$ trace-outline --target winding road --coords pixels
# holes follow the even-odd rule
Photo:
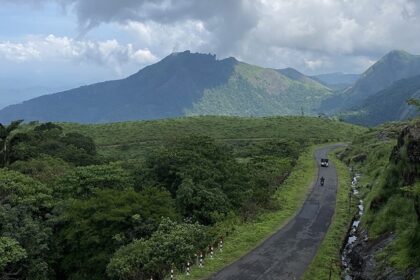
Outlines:
[[[326,158],[329,151],[343,145],[336,144],[323,147],[315,151],[315,157],[318,167],[318,172],[317,181],[313,183],[313,187],[311,192],[304,203],[299,213],[282,228],[266,240],[259,246],[237,261],[226,267],[209,278],[209,280],[269,280],[273,279],[280,280],[285,279],[289,280],[300,279],[306,269],[311,262],[329,227],[335,210],[336,196],[338,184],[337,172],[333,163],[331,162],[329,168],[320,167],[320,158]],[[319,179],[322,175],[325,179],[324,187],[319,185]]]

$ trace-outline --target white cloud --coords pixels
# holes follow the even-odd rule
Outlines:
[[[0,42],[0,58],[19,63],[30,62],[36,60],[40,62],[44,62],[65,61],[75,63],[92,63],[100,65],[104,65],[118,67],[126,63],[134,63],[140,65],[150,64],[156,61],[157,59],[148,48],[134,48],[132,44],[121,44],[114,39],[110,40],[102,41],[76,40],[68,37],[58,37],[51,34],[45,37],[30,36],[23,42],[16,43],[10,42]]]
[[[188,49],[193,50],[200,50],[204,51],[208,46],[208,44],[212,37],[211,33],[203,27],[203,23],[201,21],[191,20],[170,25],[153,22],[148,22],[144,23],[140,22],[130,21],[123,25],[121,25],[121,29],[129,33],[136,44],[156,51],[161,56],[166,56],[172,52],[181,51]]]
[[[146,62],[152,62],[172,52],[188,49],[195,51],[216,53],[219,57],[234,56],[248,62],[277,68],[291,66],[307,72],[341,71],[352,72],[361,72],[373,61],[393,49],[404,49],[410,52],[420,54],[420,40],[416,40],[420,29],[420,2],[415,0],[168,0],[54,0],[77,16],[81,35],[102,24],[116,24],[126,34],[130,35],[131,44],[122,45],[114,40],[99,42],[79,41],[63,37],[55,38],[46,44],[52,46],[61,46],[61,51],[49,50],[58,57],[72,57],[82,61],[90,61],[95,63],[124,65],[130,59]],[[42,59],[46,52],[38,48],[39,42],[33,43],[0,43],[0,51],[3,57],[12,57],[19,61],[30,59]],[[52,0],[31,0],[30,3],[38,3]],[[11,0],[0,0],[0,2],[14,2]],[[28,1],[18,0],[23,3]]]
[[[234,56],[259,64],[273,66],[288,62],[290,66],[301,67],[307,71],[338,68],[345,70],[362,71],[366,64],[359,62],[374,60],[392,49],[405,49],[411,52],[420,53],[420,41],[415,39],[420,29],[419,5],[417,0],[211,0],[181,0],[177,1],[161,0],[156,1],[146,0],[128,0],[121,2],[109,0],[60,0],[65,3],[71,3],[83,30],[105,23],[115,22],[136,35],[139,45],[147,47],[162,56],[173,50],[189,49],[206,52],[213,52],[223,56]],[[271,62],[281,60],[282,62],[275,64]],[[100,1],[100,8],[95,8]],[[350,59],[356,60],[349,64]],[[286,56],[293,53],[291,58]]]
[[[23,62],[27,60],[32,59],[39,58],[40,54],[38,50],[31,44],[14,43],[8,42],[0,42],[0,57],[17,62]]]

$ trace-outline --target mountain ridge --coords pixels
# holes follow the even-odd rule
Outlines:
[[[342,115],[345,120],[355,124],[373,126],[390,121],[398,120],[402,120],[418,116],[420,113],[414,106],[410,106],[407,104],[407,100],[413,98],[420,98],[420,75],[409,78],[400,80],[395,82],[390,86],[369,97],[361,106],[353,108],[353,110]]]
[[[241,62],[232,57],[218,60],[215,55],[184,52],[174,53],[154,64],[146,67],[124,79],[102,82],[35,98],[16,105],[9,106],[0,111],[0,122],[9,122],[16,119],[47,121],[68,121],[86,123],[98,123],[119,121],[156,119],[192,115],[212,114],[219,115],[257,116],[299,114],[303,106],[307,114],[315,114],[321,99],[330,94],[330,89],[309,78],[302,80],[294,80],[273,69],[259,67]]]
[[[343,91],[342,93],[324,101],[322,107],[326,108],[327,113],[328,112],[348,111],[355,107],[362,106],[365,100],[369,98],[369,97],[390,86],[396,81],[420,75],[420,55],[414,55],[405,51],[397,50],[392,50],[367,69],[355,83],[353,86]]]

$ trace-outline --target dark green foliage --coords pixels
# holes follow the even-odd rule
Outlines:
[[[71,165],[60,158],[56,158],[46,155],[44,155],[39,157],[30,159],[26,161],[22,160],[17,161],[10,165],[8,169],[14,170],[29,176],[42,182],[50,185],[63,176],[72,169]]]
[[[198,249],[204,249],[210,240],[206,233],[205,227],[198,224],[178,224],[168,219],[164,219],[155,233],[147,240],[141,239],[133,242],[119,249],[112,258],[107,268],[107,273],[111,279],[137,280],[150,279],[151,275],[155,279],[162,279],[168,273],[171,268],[177,268],[182,269],[185,264],[185,260],[191,260]]]
[[[17,273],[16,277],[19,279],[31,279],[35,280],[48,279],[51,271],[49,255],[51,254],[50,247],[52,233],[52,229],[48,221],[50,212],[52,208],[52,191],[44,185],[26,176],[14,171],[10,171],[0,170],[0,237],[11,238],[16,241],[8,240],[9,245],[14,247],[16,258],[4,268],[3,275],[10,273]]]
[[[121,190],[132,189],[133,187],[133,181],[128,172],[124,171],[118,164],[109,164],[107,165],[94,165],[83,167],[77,167],[58,180],[56,186],[56,191],[58,195],[64,195],[64,197],[84,198],[88,198],[98,190],[107,189]]]
[[[239,163],[233,156],[231,149],[225,145],[217,144],[209,137],[192,136],[175,141],[171,141],[168,145],[160,148],[149,154],[145,162],[136,173],[138,174],[136,185],[141,186],[156,184],[167,189],[176,200],[178,209],[183,216],[206,225],[211,225],[222,220],[231,211],[237,211],[241,209],[252,201],[256,209],[266,208],[269,204],[276,187],[282,182],[277,177],[286,176],[291,166],[290,159],[281,161],[277,160],[280,154],[297,157],[293,149],[289,150],[285,145],[269,145],[265,150],[261,144],[259,154],[273,153],[277,158],[271,161],[267,158]],[[274,152],[273,147],[280,148]]]
[[[19,120],[17,121],[12,121],[10,125],[6,126],[5,126],[0,123],[0,166],[3,167],[8,166],[9,162],[10,155],[12,151],[11,143],[13,139],[14,135],[12,135],[12,132],[18,128],[19,126],[23,121],[24,120]]]
[[[50,123],[23,125],[9,138],[10,165],[0,171],[0,278],[16,273],[16,279],[138,279],[163,278],[171,267],[182,268],[198,251],[203,250],[221,236],[233,229],[234,224],[255,219],[259,214],[281,207],[272,196],[287,177],[300,153],[310,144],[333,140],[330,134],[334,131],[339,139],[345,139],[359,132],[360,128],[329,120],[320,120],[313,118],[277,118],[255,119],[205,117],[173,120],[93,126],[83,126]],[[92,139],[113,147],[112,157],[98,157],[95,143]],[[105,154],[103,145],[98,147],[98,152]]]
[[[78,149],[82,149],[83,150],[88,154],[93,156],[96,155],[96,148],[94,143],[92,139],[83,135],[79,133],[73,133],[75,132],[71,133],[68,133],[62,137],[61,141],[66,144],[68,145],[72,145]]]
[[[176,141],[172,141],[163,147],[150,154],[146,159],[146,168],[150,170],[145,175],[145,180],[153,180],[164,186],[174,197],[178,188],[184,178],[191,178],[194,182],[203,181],[210,179],[216,184],[221,184],[227,176],[224,168],[228,161],[232,160],[227,152],[225,147],[221,146],[215,144],[214,140],[208,137],[204,137],[192,136],[193,137],[184,138]]]
[[[76,132],[64,134],[61,126],[51,123],[44,123],[31,130],[15,134],[10,144],[12,148],[9,158],[10,162],[21,160],[26,160],[44,155],[48,155],[61,158],[65,161],[75,165],[86,165],[98,163],[99,159],[96,155],[96,148],[92,139]]]
[[[8,278],[8,276],[12,277],[16,273],[18,272],[19,262],[26,258],[26,252],[15,239],[8,237],[0,237],[0,279]]]
[[[120,246],[134,238],[148,237],[157,227],[162,217],[176,218],[173,201],[167,193],[154,188],[145,190],[139,193],[132,190],[98,190],[90,199],[69,200],[59,220],[61,226],[58,235],[63,257],[60,268],[69,279],[104,279],[105,268],[113,252]]]
[[[184,178],[181,183],[176,192],[176,200],[179,211],[185,217],[193,218],[191,219],[205,225],[210,225],[223,220],[231,208],[230,202],[227,197],[219,187],[213,186],[207,182],[205,183],[194,183],[192,179],[188,178]]]
[[[147,157],[144,170],[139,170],[140,176],[137,185],[148,185],[154,182],[168,190],[176,200],[178,208],[184,216],[200,222],[204,224],[212,224],[223,218],[227,213],[230,208],[229,199],[223,191],[225,185],[229,185],[231,177],[229,171],[232,165],[235,166],[236,164],[226,147],[217,144],[210,138],[193,136],[193,137],[181,139],[177,141],[171,142],[166,146],[159,149]]]

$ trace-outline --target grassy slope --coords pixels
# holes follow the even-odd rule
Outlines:
[[[365,213],[362,219],[361,227],[368,230],[370,239],[374,240],[391,232],[395,233],[395,240],[381,254],[375,255],[379,265],[392,266],[403,272],[410,267],[418,267],[418,264],[413,263],[413,259],[408,256],[409,248],[414,248],[419,244],[410,244],[409,240],[414,228],[416,225],[416,217],[413,206],[413,200],[411,199],[398,188],[392,191],[386,190],[386,176],[390,170],[389,159],[392,149],[396,144],[396,138],[403,127],[409,123],[414,123],[417,121],[413,121],[406,123],[390,123],[374,129],[358,138],[351,147],[346,156],[348,161],[358,170],[363,173],[361,184],[361,190],[364,195]],[[363,163],[358,160],[362,154],[367,157]],[[377,199],[383,197],[385,192],[388,192],[388,198],[382,200]],[[373,202],[380,206],[372,207]]]
[[[223,117],[207,116],[205,117],[190,117],[149,121],[141,121],[93,125],[63,124],[67,131],[77,131],[92,137],[98,145],[100,153],[121,158],[136,157],[141,156],[151,147],[157,145],[163,140],[171,139],[191,134],[206,135],[225,142],[234,143],[241,141],[263,141],[285,139],[285,140],[306,141],[307,143],[318,144],[327,142],[350,141],[355,135],[365,130],[363,128],[344,123],[326,119],[303,117],[275,117],[257,118]]]
[[[326,235],[322,243],[317,252],[316,256],[305,273],[302,279],[304,280],[319,279],[329,279],[329,274],[331,269],[331,279],[341,279],[341,271],[340,266],[341,262],[340,250],[347,233],[349,225],[352,219],[354,212],[355,206],[354,202],[350,207],[349,195],[348,195],[351,189],[351,180],[349,171],[346,165],[334,156],[330,158],[333,160],[338,173],[339,182],[339,186],[337,194],[336,209],[332,222]]]
[[[206,259],[204,268],[193,267],[191,275],[188,277],[183,274],[178,275],[175,279],[203,279],[208,277],[212,274],[238,259],[257,246],[286,223],[296,212],[300,208],[310,189],[316,174],[316,166],[313,158],[314,146],[302,154],[292,173],[278,191],[276,197],[281,205],[281,209],[271,213],[266,213],[262,215],[256,220],[250,223],[241,224],[235,227],[234,232],[225,239],[224,248],[223,252],[216,251],[214,259]]]
[[[319,107],[321,101],[332,94],[329,88],[315,82],[310,83],[290,79],[275,70],[255,66],[243,63],[240,63],[235,66],[235,71],[229,79],[227,83],[215,88],[205,90],[203,97],[190,108],[186,110],[186,115],[243,115],[253,116],[276,115],[299,115],[302,107],[307,114],[313,115],[318,113],[315,109]]]

